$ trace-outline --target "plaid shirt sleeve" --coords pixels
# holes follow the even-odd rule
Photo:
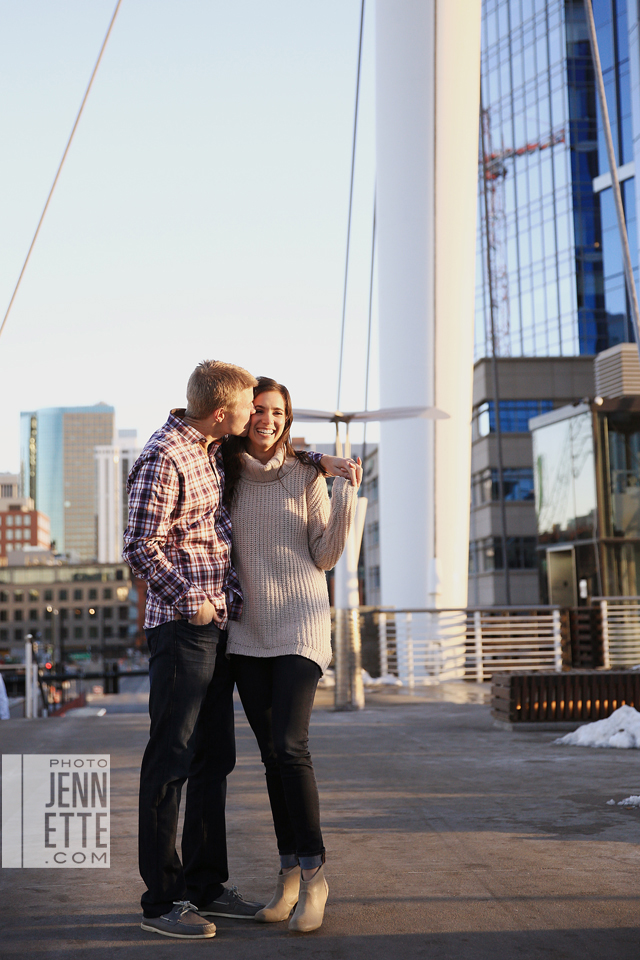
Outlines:
[[[137,460],[129,479],[129,522],[124,538],[125,543],[123,557],[130,566],[135,575],[147,582],[149,587],[164,603],[175,608],[187,619],[192,618],[208,596],[204,591],[184,577],[168,559],[163,550],[171,523],[171,519],[179,497],[179,479],[177,471],[170,458],[157,452]]]

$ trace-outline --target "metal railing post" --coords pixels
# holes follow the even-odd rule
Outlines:
[[[336,710],[348,709],[349,703],[349,670],[348,666],[349,656],[347,630],[345,630],[345,611],[339,608],[335,608],[335,690],[334,705]]]
[[[476,672],[477,682],[484,682],[484,677],[483,652],[482,647],[482,625],[481,612],[478,610],[474,612],[474,638],[475,644]]]
[[[380,674],[383,678],[388,675],[388,658],[387,635],[387,622],[386,613],[380,611],[378,622],[379,661],[380,670]]]
[[[606,600],[601,600],[600,604],[602,623],[603,662],[604,668],[611,669],[609,636],[608,613],[608,604]]]
[[[33,709],[32,696],[33,692],[32,679],[32,652],[31,641],[25,642],[25,694],[24,715],[26,719],[31,719],[33,715]]]

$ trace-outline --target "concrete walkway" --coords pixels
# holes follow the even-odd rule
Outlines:
[[[384,693],[370,698],[371,707],[359,714],[336,714],[327,709],[331,695],[323,691],[313,718],[312,745],[320,785],[331,894],[323,929],[305,937],[288,933],[286,923],[265,926],[221,920],[215,940],[187,944],[140,931],[138,905],[141,888],[136,865],[136,799],[138,771],[148,725],[144,714],[109,713],[103,718],[0,722],[1,753],[110,752],[112,767],[111,870],[1,870],[0,956],[110,960],[216,955],[231,960],[394,958],[466,958],[470,960],[548,958],[636,960],[640,951],[640,812],[606,804],[640,792],[640,755],[635,752],[554,747],[549,732],[509,733],[494,729],[487,705],[447,701],[464,699],[457,684],[445,700],[440,690],[413,699]],[[242,715],[238,713],[239,762],[230,784],[228,815],[232,879],[247,897],[268,899],[277,867],[275,846],[258,752]]]

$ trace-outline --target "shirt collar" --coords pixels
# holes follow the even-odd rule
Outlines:
[[[188,441],[192,443],[196,443],[206,452],[214,453],[222,442],[222,438],[210,441],[196,429],[186,422],[183,418],[186,412],[186,408],[175,408],[170,411],[167,422],[172,428],[176,430]]]

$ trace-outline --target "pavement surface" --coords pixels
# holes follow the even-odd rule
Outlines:
[[[142,889],[136,866],[136,801],[139,766],[147,735],[147,720],[142,712],[123,712],[128,696],[137,711],[143,699],[140,690],[106,702],[107,716],[0,722],[1,753],[102,752],[111,754],[112,865],[109,870],[1,869],[0,956],[104,960],[218,956],[230,960],[449,958],[488,960],[541,958],[637,959],[640,948],[640,811],[606,803],[640,793],[640,755],[635,751],[557,747],[550,732],[510,732],[494,728],[483,687],[453,683],[412,697],[389,693],[371,694],[365,712],[332,713],[330,691],[320,691],[312,722],[311,745],[320,786],[330,897],[322,929],[306,936],[289,933],[286,923],[264,925],[220,919],[216,939],[196,943],[173,940],[140,931],[138,902]],[[252,734],[237,707],[238,765],[229,783],[228,816],[231,879],[248,898],[270,898],[278,863],[261,766]]]

